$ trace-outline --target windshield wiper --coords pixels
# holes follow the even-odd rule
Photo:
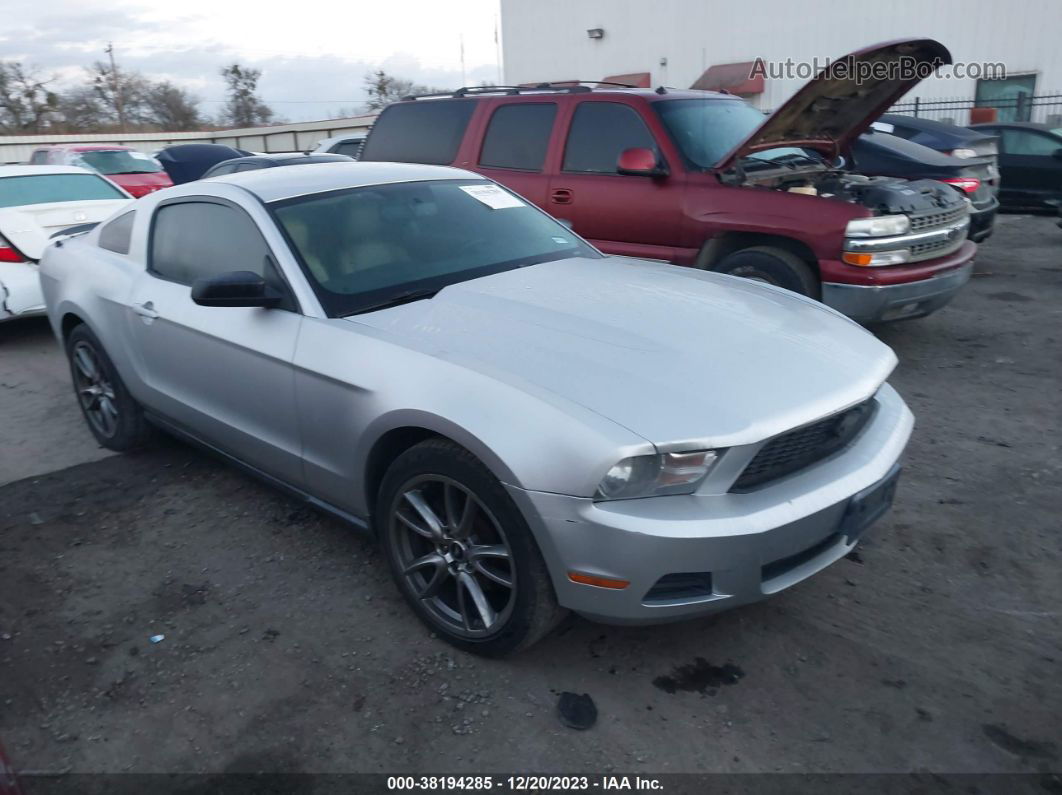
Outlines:
[[[382,301],[359,308],[349,315],[355,315],[412,302],[425,299],[430,298],[437,294],[441,288],[434,289],[425,289],[409,291],[395,295]]]

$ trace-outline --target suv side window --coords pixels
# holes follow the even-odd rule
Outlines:
[[[453,162],[476,104],[476,100],[443,99],[439,100],[413,100],[388,106],[375,123],[363,148],[360,160],[404,162],[445,165]]]
[[[42,150],[38,150],[33,153],[29,162],[32,165],[38,165],[47,163],[48,154],[48,150]]]
[[[102,248],[121,254],[129,254],[131,238],[135,217],[135,211],[129,211],[109,222],[101,228],[97,244]]]
[[[632,148],[648,148],[658,154],[658,148],[646,124],[635,110],[627,105],[619,103],[591,101],[582,103],[577,107],[569,130],[561,170],[571,172],[616,174],[619,156],[624,150]]]
[[[479,162],[480,166],[535,171],[541,171],[547,150],[556,112],[556,103],[503,104],[496,109],[491,117],[484,139]]]
[[[193,200],[161,205],[155,212],[150,236],[148,268],[156,277],[190,286],[196,279],[244,269],[261,275],[269,285],[287,296],[279,308],[295,310],[290,291],[273,264],[271,253],[256,224],[244,211],[231,206],[207,200]]]

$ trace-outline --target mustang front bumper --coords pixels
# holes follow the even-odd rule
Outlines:
[[[605,502],[507,487],[528,520],[550,571],[560,604],[592,619],[609,623],[657,623],[692,617],[763,599],[808,577],[836,561],[854,547],[862,530],[888,508],[899,459],[913,428],[913,415],[897,393],[885,384],[875,397],[879,405],[872,419],[849,446],[830,457],[752,492],[709,495],[688,495]],[[567,576],[572,571],[631,583],[622,590],[572,582]]]

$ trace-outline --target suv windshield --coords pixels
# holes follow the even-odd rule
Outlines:
[[[139,152],[127,150],[90,150],[76,153],[76,164],[86,166],[106,175],[142,173],[155,173],[163,170],[161,165],[149,155]]]
[[[478,180],[444,180],[377,185],[298,197],[270,205],[325,309],[331,317],[367,311],[398,302],[429,296],[448,285],[528,265],[574,257],[597,257],[601,255],[565,227],[495,183]]]
[[[742,100],[696,99],[678,99],[653,102],[653,106],[673,139],[687,160],[695,167],[705,169],[711,168],[759,127],[767,118],[763,113]],[[814,152],[795,147],[779,147],[747,156],[745,160],[772,162],[791,159],[796,156],[822,162]]]
[[[16,176],[0,178],[0,207],[10,207],[59,202],[124,199],[129,198],[108,181],[98,176],[86,174],[57,174]]]

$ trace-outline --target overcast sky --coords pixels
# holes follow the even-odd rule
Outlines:
[[[120,66],[140,71],[152,78],[173,80],[197,94],[207,115],[215,115],[225,95],[218,69],[234,60],[262,69],[259,94],[280,115],[292,121],[324,118],[342,109],[357,109],[364,100],[363,77],[370,69],[381,68],[393,75],[444,88],[499,80],[498,51],[494,33],[498,19],[498,0],[346,0],[232,2],[223,0],[3,0],[0,58],[21,60],[58,74],[64,83],[81,79],[84,66],[104,57],[103,48],[112,40]],[[464,44],[465,75],[462,79],[461,40]]]

